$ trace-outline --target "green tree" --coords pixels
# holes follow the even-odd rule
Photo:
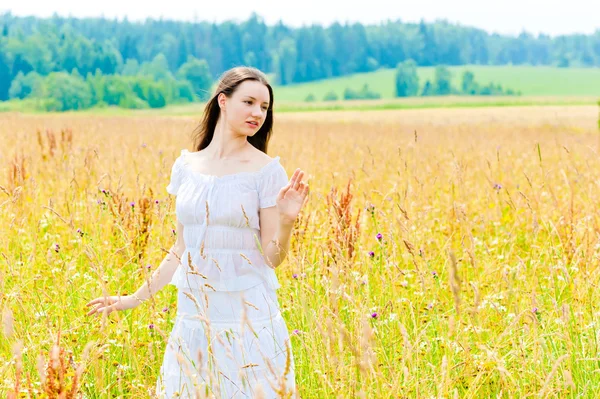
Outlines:
[[[326,93],[323,99],[323,101],[337,101],[338,99],[338,95],[333,91],[328,91],[330,92]]]
[[[474,74],[470,71],[465,71],[462,76],[461,90],[463,94],[472,95],[478,94],[479,90],[478,84],[475,81]]]
[[[435,80],[434,93],[437,95],[447,95],[452,93],[452,89],[451,82],[452,75],[450,71],[447,67],[443,66],[437,66],[435,69]]]
[[[275,71],[277,75],[278,83],[282,85],[293,83],[296,73],[298,53],[295,40],[291,38],[285,38],[280,42],[277,54],[278,56],[277,68]]]
[[[208,99],[212,93],[210,91],[213,81],[208,63],[204,60],[199,60],[190,56],[187,62],[180,67],[177,73],[178,77],[187,81],[191,84],[194,95],[199,99],[203,101]]]
[[[430,96],[435,94],[434,92],[434,88],[430,81],[428,80],[427,80],[424,85],[422,90],[421,93],[422,96]]]
[[[14,99],[24,99],[31,95],[35,97],[36,95],[38,96],[42,89],[43,79],[40,75],[35,72],[31,72],[25,75],[20,71],[12,81],[11,86],[9,92],[9,98]]]
[[[418,94],[419,86],[419,80],[417,72],[417,66],[415,60],[409,59],[397,65],[396,74],[396,97],[403,97],[414,96]]]
[[[11,70],[7,53],[5,51],[4,40],[0,38],[0,101],[8,100],[9,96],[9,91],[11,83],[12,76],[11,75]]]
[[[73,76],[65,72],[53,72],[47,76],[44,82],[45,98],[49,99],[46,110],[51,111],[58,111],[77,110],[89,108],[92,103],[92,94],[89,86],[80,76]]]

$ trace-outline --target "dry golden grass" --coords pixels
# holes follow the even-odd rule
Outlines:
[[[299,392],[303,398],[362,398],[599,397],[599,388],[598,267],[600,252],[600,134],[597,129],[597,106],[549,106],[545,107],[346,112],[290,113],[276,115],[276,132],[268,153],[281,156],[288,173],[298,166],[308,172],[312,195],[298,222],[288,259],[277,271],[282,286],[278,294],[292,338]],[[173,242],[174,202],[165,191],[172,163],[181,148],[189,148],[189,136],[197,120],[187,117],[31,116],[0,114],[0,305],[4,325],[0,339],[0,393],[15,389],[17,381],[21,392],[69,390],[75,385],[89,397],[146,397],[152,392],[175,311],[175,290],[170,286],[134,311],[110,315],[108,319],[88,319],[84,304],[104,290],[112,294],[131,292],[141,285]]]

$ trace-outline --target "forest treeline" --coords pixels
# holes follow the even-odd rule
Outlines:
[[[408,23],[393,21],[372,25],[335,23],[328,26],[315,25],[293,28],[281,23],[267,26],[259,15],[253,15],[247,21],[218,23],[151,20],[136,22],[98,18],[77,19],[55,16],[51,18],[17,17],[8,13],[0,15],[0,100],[29,98],[48,99],[63,83],[84,84],[91,88],[81,104],[126,102],[132,107],[156,106],[166,102],[191,101],[205,97],[213,80],[226,69],[238,65],[253,65],[273,75],[276,83],[283,85],[371,71],[381,68],[395,68],[401,63],[413,59],[417,66],[478,64],[483,65],[510,65],[600,66],[600,29],[591,35],[534,36],[525,32],[515,37],[488,33],[484,30],[442,22],[430,23]],[[126,87],[127,96],[113,94]],[[44,106],[57,109],[62,107],[56,103]],[[135,99],[124,99],[129,95],[135,95]]]

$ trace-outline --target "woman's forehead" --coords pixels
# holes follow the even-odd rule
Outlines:
[[[268,88],[263,84],[257,81],[249,81],[249,80],[241,83],[236,91],[240,96],[250,96],[255,98],[255,99],[268,102],[270,97]]]

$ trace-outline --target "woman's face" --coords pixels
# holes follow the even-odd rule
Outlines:
[[[268,87],[258,81],[250,80],[246,80],[240,84],[234,92],[231,98],[226,98],[222,93],[222,110],[224,105],[227,124],[236,132],[243,135],[252,136],[259,131],[265,120],[270,103],[270,97]]]

